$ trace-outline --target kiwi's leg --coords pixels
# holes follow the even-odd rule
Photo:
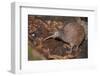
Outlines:
[[[74,48],[73,46],[72,51],[78,51],[78,46],[74,45]]]

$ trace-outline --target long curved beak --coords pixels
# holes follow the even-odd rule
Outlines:
[[[49,36],[43,39],[43,41],[47,40],[47,39],[55,37],[53,36],[55,35],[50,35],[52,36]]]

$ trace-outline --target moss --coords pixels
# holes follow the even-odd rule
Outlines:
[[[32,50],[33,51],[31,47],[28,47],[28,60],[41,60],[41,57],[37,56],[33,56],[32,54]]]

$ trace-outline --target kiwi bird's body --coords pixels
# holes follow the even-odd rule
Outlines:
[[[49,36],[46,38],[45,39],[45,40],[50,38],[54,38],[58,37],[59,38],[63,41],[69,44],[71,49],[72,50],[75,46],[77,50],[80,44],[81,44],[84,39],[84,37],[85,35],[83,26],[82,26],[79,24],[75,22],[71,22],[73,23],[69,23],[59,30],[55,32],[54,33],[53,35]]]
[[[80,45],[84,38],[84,30],[83,26],[82,26],[77,23],[70,23],[66,25],[65,25],[62,31],[62,32],[61,36],[59,36],[62,40],[70,44],[71,47],[78,46]]]

